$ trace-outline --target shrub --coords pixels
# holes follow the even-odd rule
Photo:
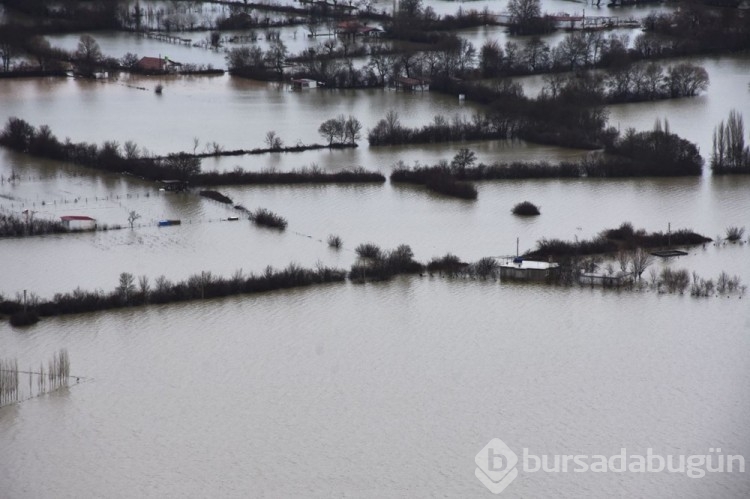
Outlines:
[[[436,174],[428,177],[425,186],[429,189],[435,192],[446,195],[463,199],[473,200],[477,199],[478,193],[475,187],[471,184],[457,181],[451,176],[447,174]]]
[[[250,213],[249,218],[257,225],[280,229],[283,230],[287,227],[287,220],[284,218],[264,208],[259,208],[255,211]]]
[[[492,257],[483,257],[478,261],[470,265],[468,269],[468,273],[482,278],[493,277],[496,275],[499,265],[496,259]]]
[[[540,211],[538,207],[532,203],[528,201],[524,201],[515,205],[512,211],[513,214],[523,216],[535,216],[540,214]]]
[[[359,257],[363,258],[378,259],[382,258],[382,253],[380,247],[373,243],[363,243],[358,245],[355,251]]]
[[[731,226],[726,229],[726,240],[733,242],[740,240],[743,236],[746,228],[742,227]]]
[[[619,240],[626,240],[630,239],[634,236],[635,232],[633,225],[629,222],[624,222],[616,229],[610,229],[603,232],[605,236],[610,239]]]
[[[690,283],[690,275],[686,269],[676,269],[674,270],[666,266],[661,273],[660,280],[660,284],[664,285],[670,293],[678,292],[682,293],[686,290]]]
[[[27,220],[13,214],[0,214],[0,237],[16,237],[68,232],[67,228],[60,220],[46,220],[38,218],[34,218]]]
[[[667,130],[661,130],[662,126],[659,121],[653,131],[637,132],[633,129],[629,129],[620,137],[605,148],[607,153],[627,159],[630,164],[625,167],[629,175],[621,174],[616,176],[667,176],[700,175],[702,171],[703,160],[695,144],[669,132],[666,124]]]
[[[328,246],[337,249],[341,248],[342,244],[342,239],[337,235],[332,234],[330,235],[329,235],[327,240]]]
[[[455,255],[449,253],[441,257],[435,257],[427,264],[427,270],[431,272],[445,272],[449,274],[456,274],[468,265],[467,263],[463,262]]]
[[[10,324],[17,327],[24,326],[32,325],[38,322],[39,318],[38,314],[34,311],[20,311],[11,315],[10,320]]]
[[[365,243],[358,246],[356,251],[360,257],[367,258],[367,261],[360,261],[352,265],[349,278],[359,281],[368,279],[373,280],[386,280],[396,275],[401,274],[421,272],[423,269],[423,265],[413,259],[413,252],[409,246],[402,244],[392,251],[383,252],[377,246],[372,243]]]
[[[652,248],[672,246],[684,246],[700,244],[711,241],[711,239],[686,229],[681,229],[670,234],[660,232],[646,233],[644,229],[634,230],[631,224],[626,222],[616,229],[605,230],[599,235],[592,239],[572,242],[555,239],[543,239],[537,242],[537,248],[523,256],[531,258],[568,257],[616,252],[623,249],[644,248]]]

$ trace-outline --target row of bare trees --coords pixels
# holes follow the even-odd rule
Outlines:
[[[744,120],[742,114],[738,111],[732,108],[726,121],[722,120],[715,129],[713,135],[713,148],[711,160],[711,166],[714,173],[722,174],[729,173],[750,173],[750,147],[746,145],[745,140]]]
[[[63,348],[54,354],[48,362],[47,369],[42,362],[37,371],[30,370],[24,372],[19,370],[17,359],[0,359],[0,406],[16,402],[54,391],[60,388],[68,386],[70,375],[70,359],[67,350]],[[29,382],[27,394],[20,384],[22,374],[28,375]],[[36,393],[34,389],[34,378],[36,378]]]
[[[360,121],[351,115],[347,117],[342,114],[337,117],[329,119],[323,122],[318,129],[320,135],[326,139],[330,146],[337,144],[355,144],[361,137],[362,125]]]

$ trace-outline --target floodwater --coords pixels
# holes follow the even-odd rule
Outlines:
[[[225,76],[212,77],[123,77],[115,81],[104,82],[75,79],[59,79],[0,82],[0,97],[3,101],[0,117],[4,123],[9,116],[22,117],[34,125],[48,124],[56,134],[69,136],[74,141],[101,142],[114,139],[123,142],[131,140],[157,154],[188,150],[193,151],[195,137],[200,141],[198,151],[204,150],[207,143],[217,142],[227,150],[263,147],[266,131],[275,130],[287,145],[294,145],[299,141],[305,144],[324,142],[317,130],[323,121],[342,114],[356,116],[366,129],[373,127],[391,109],[398,112],[403,125],[416,126],[438,114],[468,116],[479,111],[479,106],[469,103],[460,103],[457,98],[426,92],[406,93],[380,89],[358,91],[348,90],[324,91],[316,89],[299,92],[292,91],[288,85],[259,82]],[[158,82],[164,85],[163,95],[154,94],[153,88]]]
[[[258,38],[253,42],[248,42],[265,50],[269,48],[268,32],[276,33],[291,54],[297,54],[306,48],[315,46],[327,40],[331,31],[330,26],[321,23],[316,37],[310,37],[308,29],[302,23],[288,26],[231,31],[223,31],[221,48],[209,48],[210,32],[206,27],[213,26],[218,18],[224,18],[230,16],[231,8],[227,5],[206,4],[191,5],[189,16],[184,5],[176,6],[167,2],[157,1],[153,2],[141,2],[141,8],[161,13],[163,19],[184,19],[191,16],[197,29],[167,33],[190,42],[186,43],[166,43],[134,33],[92,32],[49,35],[47,39],[53,46],[72,52],[76,50],[79,38],[83,34],[91,35],[96,39],[104,55],[108,57],[121,58],[130,53],[141,56],[167,57],[176,62],[200,65],[210,65],[215,68],[226,69],[226,55],[229,50],[247,42],[229,42],[230,38],[237,36],[241,37],[253,34]],[[542,13],[613,17],[623,19],[641,19],[652,13],[669,12],[673,8],[658,4],[621,7],[595,6],[586,2],[561,0],[547,0],[542,3]],[[439,16],[455,15],[472,10],[480,12],[487,8],[493,14],[505,13],[505,8],[490,0],[459,2],[440,0],[423,1],[423,8],[431,8]],[[484,26],[453,31],[473,43],[478,50],[485,41],[495,40],[503,45],[510,40],[523,44],[529,37],[510,37],[505,26]],[[561,30],[541,37],[553,47],[568,34]],[[379,0],[372,2],[372,10],[389,12],[393,10],[394,2]],[[264,11],[253,11],[260,17],[281,20],[285,15]],[[144,18],[145,25],[151,29],[158,28],[164,30],[154,15],[150,23]],[[611,33],[628,34],[633,40],[640,30],[620,30]],[[299,7],[294,1],[282,1],[277,4]],[[356,43],[381,43],[376,41],[361,40]]]
[[[48,319],[27,330],[0,324],[0,358],[17,358],[23,370],[47,361],[57,349],[67,348],[79,385],[0,409],[0,496],[12,498],[59,497],[332,497],[491,497],[474,475],[474,456],[491,438],[502,438],[515,453],[613,455],[626,447],[628,454],[708,454],[710,449],[750,458],[749,401],[750,296],[735,294],[698,299],[688,296],[424,276],[366,285],[341,284],[208,301]],[[448,200],[417,187],[392,185],[227,187],[219,190],[249,208],[266,207],[289,219],[284,233],[224,220],[236,210],[196,195],[159,192],[151,183],[0,151],[0,210],[18,213],[27,208],[44,218],[86,213],[102,223],[125,225],[130,209],[142,215],[134,229],[0,240],[0,293],[9,298],[25,289],[46,298],[75,288],[113,290],[121,272],[180,280],[205,269],[226,277],[239,268],[251,273],[293,262],[347,267],[355,261],[354,246],[368,240],[389,248],[406,242],[422,262],[450,251],[467,260],[515,253],[517,237],[523,252],[542,238],[587,238],[627,220],[649,230],[688,227],[715,239],[730,225],[750,227],[750,177],[722,178],[533,180],[478,183],[478,201]],[[132,140],[158,154],[193,149],[192,137],[232,148],[262,147],[265,132],[275,129],[287,143],[323,141],[316,132],[321,121],[342,113],[357,116],[368,129],[393,108],[410,127],[425,123],[438,113],[468,116],[480,108],[447,96],[386,91],[292,92],[282,86],[225,78],[135,78],[103,83],[74,80],[0,80],[0,121],[15,115],[77,141]],[[748,497],[748,473],[709,473],[701,479],[678,473],[529,473],[522,470],[504,497]],[[468,144],[483,161],[526,159],[554,161],[582,156],[586,152],[502,142],[369,149],[364,139],[357,149],[205,160],[203,168],[289,169],[316,163],[330,172],[353,165],[388,172],[395,161],[430,163],[450,156]],[[747,56],[700,60],[711,76],[711,89],[699,98],[612,107],[610,121],[616,126],[649,129],[657,118],[668,117],[672,130],[698,143],[707,158],[713,128],[733,107],[749,116]],[[687,269],[714,280],[722,270],[750,283],[750,243],[709,243],[676,260],[653,265]],[[509,209],[523,199],[541,205],[542,216],[531,219],[513,217]],[[330,250],[323,241],[333,232],[345,241],[341,251]],[[181,226],[157,228],[155,222],[166,217],[182,219]],[[165,94],[158,98],[150,88],[163,80]]]
[[[252,297],[46,320],[28,332],[0,329],[3,345],[25,367],[63,346],[70,351],[74,374],[88,377],[69,389],[0,409],[0,482],[7,497],[206,497],[406,497],[492,497],[474,477],[474,456],[492,437],[500,437],[517,453],[615,455],[624,447],[629,454],[704,454],[719,446],[725,454],[749,454],[750,440],[746,425],[750,320],[740,300],[634,294],[414,277],[380,285],[339,285]],[[521,473],[505,492],[505,497],[746,497],[750,489],[747,473],[711,473],[697,480],[678,473]]]

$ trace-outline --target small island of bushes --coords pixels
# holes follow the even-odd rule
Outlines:
[[[523,202],[516,204],[512,210],[513,214],[521,216],[535,216],[540,215],[540,211],[538,207],[532,203],[528,201],[523,201]]]

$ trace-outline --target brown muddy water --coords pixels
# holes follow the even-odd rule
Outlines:
[[[474,475],[476,454],[491,438],[502,438],[516,453],[610,455],[620,452],[703,455],[718,447],[726,454],[750,456],[750,432],[745,422],[750,408],[750,317],[747,294],[696,299],[689,296],[415,276],[379,284],[342,284],[260,295],[48,319],[27,330],[0,324],[0,358],[17,358],[22,369],[38,365],[62,347],[69,351],[73,374],[86,378],[80,385],[0,409],[0,496],[11,498],[64,497],[491,497]],[[150,183],[0,151],[0,175],[19,174],[21,181],[0,183],[0,209],[17,213],[27,208],[44,217],[86,213],[104,223],[125,225],[130,209],[143,215],[135,230],[0,240],[0,293],[9,297],[25,289],[46,297],[76,288],[113,290],[120,272],[182,280],[203,269],[227,276],[240,267],[247,272],[290,263],[350,266],[356,245],[367,240],[388,247],[409,243],[420,261],[451,251],[467,260],[514,253],[517,237],[523,252],[544,237],[585,238],[627,220],[648,230],[688,227],[714,238],[731,225],[750,227],[750,177],[722,178],[520,181],[479,183],[479,200],[469,203],[434,196],[419,188],[392,185],[231,187],[219,189],[248,208],[266,207],[287,217],[290,227],[283,233],[258,229],[247,221],[225,222],[234,210],[195,195],[160,192]],[[469,115],[479,109],[446,96],[389,92],[290,92],[280,86],[223,78],[168,79],[162,98],[149,89],[158,79],[136,79],[105,83],[64,80],[0,81],[0,120],[16,115],[36,125],[48,123],[58,136],[95,142],[131,139],[157,153],[191,149],[193,136],[232,148],[260,147],[266,131],[274,129],[288,142],[316,142],[319,122],[342,113],[355,115],[369,128],[391,108],[409,125],[425,123],[438,113]],[[747,497],[750,493],[748,473],[710,473],[699,479],[680,473],[520,473],[503,497]],[[668,117],[673,131],[697,142],[707,157],[712,127],[734,107],[749,115],[747,58],[705,60],[713,84],[707,94],[696,99],[613,107],[611,122],[646,129],[658,118]],[[357,150],[206,160],[203,168],[293,168],[316,163],[329,171],[356,165],[388,172],[393,162],[449,159],[462,144],[375,149],[362,142]],[[723,270],[750,283],[750,243],[693,247],[685,258],[655,265],[690,269],[713,279]],[[572,158],[586,153],[525,144],[474,143],[481,160]],[[541,205],[542,216],[523,220],[509,213],[514,204],[527,199]],[[330,232],[341,235],[345,248],[334,252],[323,242]],[[181,227],[154,227],[162,218],[181,218]]]

